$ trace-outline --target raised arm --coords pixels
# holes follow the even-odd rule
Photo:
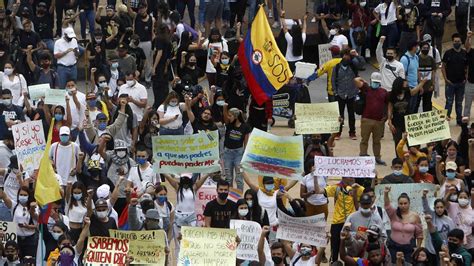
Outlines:
[[[264,250],[264,246],[266,239],[266,238],[270,231],[270,227],[267,225],[266,225],[262,227],[261,235],[260,236],[257,249],[258,253],[259,263],[261,266],[264,266],[266,261],[265,253]]]
[[[205,175],[201,176],[199,180],[198,179],[194,185],[194,191],[198,191],[206,181],[208,179],[209,175],[210,174],[203,174]]]
[[[253,190],[257,192],[259,189],[259,188],[256,184],[251,181],[249,176],[248,175],[245,171],[242,171],[242,174],[244,178],[245,184],[246,182],[248,186]]]
[[[163,174],[163,175],[165,178],[168,183],[169,181],[169,183],[177,192],[179,185],[179,184],[171,175],[167,174]]]
[[[471,49],[471,45],[472,31],[468,31],[467,36],[465,43],[465,48],[467,53],[469,53],[470,49]]]
[[[280,17],[280,21],[282,29],[285,34],[289,31],[288,30],[286,23],[285,16],[285,11],[283,10],[282,9]]]
[[[377,45],[376,52],[377,63],[378,62],[380,64],[384,61],[383,50],[383,45],[386,37],[385,36],[381,36]]]
[[[389,186],[385,186],[384,191],[384,206],[386,207],[391,206],[389,195],[390,191],[391,191],[391,187]]]
[[[82,249],[83,250],[86,238],[89,236],[90,223],[90,218],[88,217],[84,217],[84,221],[83,225],[84,225],[82,229],[75,248],[76,250],[79,254],[82,253]]]
[[[110,203],[113,205],[111,206],[115,205],[115,204],[118,199],[120,188],[122,184],[126,179],[125,176],[121,175],[120,174],[119,179],[112,192],[110,198]]]

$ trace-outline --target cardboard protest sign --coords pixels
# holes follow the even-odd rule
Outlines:
[[[1,242],[4,246],[6,242],[11,240],[16,242],[17,240],[17,224],[13,222],[1,221],[0,222],[0,230],[3,234],[0,238],[0,240]]]
[[[85,263],[88,265],[111,265],[126,264],[126,257],[129,250],[129,239],[121,239],[109,237],[103,237],[95,236],[88,238],[88,244],[86,252],[84,256]]]
[[[241,162],[242,168],[251,173],[258,174],[257,175],[278,177],[290,179],[301,180],[304,171],[303,154],[303,141],[302,136],[277,136],[254,128],[250,136]]]
[[[406,130],[408,134],[408,142],[410,146],[423,144],[451,138],[449,124],[447,120],[447,110],[435,110],[427,112],[405,115],[405,124]]]
[[[301,62],[296,62],[295,66],[296,66],[295,74],[294,76],[298,78],[305,79],[306,79],[313,74],[314,74],[317,67],[317,65],[316,64]]]
[[[340,125],[339,118],[339,107],[337,102],[333,102],[329,103],[305,104],[295,103],[295,113],[296,117],[295,124],[295,132],[298,134],[315,134],[334,133],[339,132]]]
[[[50,89],[50,84],[46,83],[44,84],[40,84],[36,85],[28,86],[28,92],[31,100],[37,100],[43,97],[45,97],[46,93],[46,91]]]
[[[285,10],[285,17],[293,19],[300,19],[306,14],[306,10],[307,0],[294,0],[290,1],[283,1],[283,10]],[[279,14],[274,14],[275,17]],[[281,1],[277,1],[278,4]]]
[[[126,239],[130,240],[129,247],[129,255],[133,257],[133,261],[132,264],[142,264],[165,265],[166,257],[165,251],[166,243],[166,235],[165,231],[161,230],[132,231],[114,230],[110,229],[109,232],[111,237],[115,238]]]
[[[230,265],[236,265],[236,252],[237,248],[236,237],[236,229],[205,228],[203,227],[182,227],[181,230],[182,237],[180,250],[179,254],[178,265],[182,266],[195,265],[217,266]]]
[[[300,243],[310,244],[319,247],[325,247],[327,244],[326,229],[326,222],[324,214],[322,214],[306,217],[293,217],[289,216],[282,212],[283,211],[278,210],[278,222],[279,224],[276,237],[280,239],[292,241]]]
[[[409,184],[380,184],[375,187],[375,192],[377,199],[377,206],[384,208],[384,190],[386,185],[392,188],[389,195],[393,207],[396,208],[397,200],[401,193],[406,193],[410,198],[410,210],[414,211],[420,214],[424,213],[423,209],[422,200],[423,190],[426,189],[430,191],[427,196],[428,202],[431,207],[435,199],[434,194],[436,186],[434,184],[422,183],[413,183]]]
[[[320,44],[318,45],[319,57],[319,67],[322,67],[323,65],[324,64],[332,59],[332,54],[330,50],[329,50],[332,45],[328,43],[329,44]]]
[[[262,230],[260,224],[253,221],[237,220],[230,220],[230,229],[236,229],[237,234],[241,241],[237,249],[237,259],[255,261],[259,261],[257,249],[258,249],[258,244]]]
[[[24,171],[32,171],[38,168],[45,149],[46,145],[42,121],[39,120],[35,121],[26,122],[15,125],[12,126],[12,132],[14,139],[15,149],[18,159],[19,164],[21,165]]]
[[[203,214],[207,203],[213,200],[217,197],[217,193],[216,186],[203,186],[197,191],[195,199],[195,210],[197,217],[197,226],[204,226],[204,216]]]
[[[190,135],[177,135],[157,136],[152,138],[153,147],[154,169],[156,173],[212,173],[220,170],[219,159],[219,138],[217,130],[210,132],[206,132]]]
[[[315,171],[314,173],[318,176],[339,176],[343,177],[366,178],[375,178],[375,159],[373,156],[351,157],[337,157],[315,156]]]
[[[66,94],[66,91],[61,89],[47,89],[45,93],[45,104],[58,105],[65,106],[66,104],[65,98]]]

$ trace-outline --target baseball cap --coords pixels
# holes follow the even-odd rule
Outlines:
[[[374,225],[370,225],[367,231],[366,232],[373,235],[378,236],[379,236],[379,234],[380,230],[378,226]]]
[[[160,219],[160,215],[158,210],[154,209],[148,209],[145,215],[146,220],[147,219],[151,219],[158,220]]]
[[[365,193],[366,194],[362,194],[359,201],[361,205],[362,204],[372,204],[372,199],[369,195]]]
[[[76,38],[76,35],[73,29],[71,28],[67,28],[65,29],[64,30],[64,35],[65,35],[70,38]]]
[[[432,38],[430,34],[424,34],[423,37],[423,42],[431,42],[432,40]]]
[[[103,198],[99,198],[95,203],[95,208],[100,207],[108,207],[108,205],[107,201]]]
[[[47,4],[44,2],[39,2],[37,5],[37,7],[43,7],[47,8]]]
[[[457,164],[455,162],[451,161],[450,161],[446,163],[446,170],[452,170],[456,171],[457,169]]]
[[[114,150],[126,150],[128,147],[126,142],[122,140],[117,139],[117,140],[114,141]]]
[[[380,83],[381,81],[381,77],[382,79],[380,72],[373,72],[371,75],[371,81],[374,82],[378,82]]]
[[[147,193],[144,193],[140,198],[140,203],[144,202],[145,201],[153,201],[153,199],[151,195]]]
[[[264,176],[262,180],[263,185],[264,184],[267,184],[274,183],[274,181],[273,177],[268,176]]]
[[[110,192],[110,186],[106,184],[100,185],[97,189],[96,193],[98,198],[107,198],[109,196]]]
[[[115,6],[113,5],[107,5],[106,8],[106,10],[114,10],[115,12]]]
[[[63,126],[60,128],[59,135],[70,135],[70,131],[69,127],[65,126]]]
[[[98,115],[97,113],[96,120],[107,120],[107,116],[103,113],[99,113]]]

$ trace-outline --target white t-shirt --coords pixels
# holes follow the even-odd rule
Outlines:
[[[160,105],[157,111],[159,112],[163,112],[164,113],[164,117],[165,119],[174,117],[178,114],[178,118],[160,127],[163,127],[169,129],[177,129],[181,127],[183,123],[182,117],[183,117],[182,113],[185,107],[185,103],[179,103],[179,106],[170,106],[168,105],[165,113],[164,106],[165,105]]]
[[[144,99],[147,100],[148,96],[146,88],[137,81],[136,81],[134,86],[130,88],[127,84],[123,84],[119,89],[119,95],[123,94],[127,94],[135,100],[139,101]],[[129,102],[128,104],[129,104],[132,110],[137,116],[138,123],[139,121],[140,123],[143,118],[144,109],[139,107],[133,103]]]
[[[307,200],[310,204],[315,205],[322,205],[327,204],[327,197],[324,196],[324,194],[313,194],[307,198]],[[314,191],[314,175],[311,173],[304,177],[301,184],[306,187],[306,192],[310,192]],[[317,176],[318,184],[322,187],[326,187],[327,179],[327,177],[319,176]]]
[[[61,176],[63,184],[67,184],[68,178],[72,169],[74,169],[78,160],[78,155],[80,151],[79,145],[75,143],[71,143],[66,146],[60,145],[59,142],[54,142],[51,146],[49,157],[53,161],[56,168],[58,174]],[[71,180],[74,182],[77,180]]]
[[[394,3],[392,2],[391,1],[389,8],[389,10],[387,16],[385,16],[386,13],[387,5],[384,3],[379,4],[374,10],[374,12],[378,13],[380,16],[380,21],[382,26],[385,26],[396,21],[397,20],[396,15],[396,7]]]
[[[8,89],[11,91],[12,95],[12,104],[19,106],[23,106],[24,97],[23,96],[23,92],[27,92],[27,83],[23,75],[22,74],[18,74],[14,76],[13,81],[9,79],[9,77],[2,72],[0,72],[2,77],[2,84],[1,84],[4,89]]]
[[[4,191],[8,197],[12,200],[18,199],[17,198],[18,190],[19,190],[21,186],[17,179],[16,174],[15,172],[11,171],[8,175],[3,178],[4,187]],[[23,180],[25,180],[29,178],[28,172],[25,172],[25,177],[24,175]]]
[[[63,38],[57,39],[54,45],[54,54],[57,54],[62,53],[66,51],[70,48],[74,49],[75,48],[79,49],[78,48],[78,44],[76,39],[74,38],[69,42],[68,42]],[[64,66],[71,66],[76,64],[77,63],[77,59],[75,53],[72,51],[57,60],[57,63]]]
[[[300,56],[294,56],[293,53],[293,38],[289,32],[286,32],[285,34],[285,38],[287,42],[287,46],[286,53],[285,58],[286,56],[287,61],[292,62],[299,61],[303,59],[303,54],[302,52]],[[306,33],[302,33],[302,35],[303,45],[304,45],[306,38]]]
[[[339,34],[334,36],[330,43],[331,45],[335,45],[342,49],[344,44],[346,47],[348,44],[348,40],[346,36],[342,34]]]
[[[296,251],[290,263],[290,265],[295,266],[313,266],[317,264],[315,262],[316,256],[314,256],[310,257],[307,261],[303,261],[303,260],[300,253]],[[295,264],[295,262],[298,258],[298,260]]]
[[[24,237],[33,235],[35,232],[35,230],[25,229],[24,227],[20,227],[17,225],[22,224],[30,224],[30,218],[31,218],[29,210],[29,206],[25,207],[18,203],[12,200],[12,210],[13,221],[17,226],[17,235],[20,236]],[[38,222],[33,219],[33,224],[35,224]],[[39,213],[38,208],[36,208],[36,212]]]
[[[177,38],[178,36],[179,42],[178,46],[180,45],[181,37],[182,34],[185,30],[184,24],[183,23],[179,23],[176,27],[176,33],[175,31]]]
[[[273,195],[269,196],[264,193],[259,189],[257,193],[258,201],[259,201],[259,205],[267,211],[268,219],[269,217],[269,222],[270,226],[274,226],[278,224],[277,213],[277,205],[276,196],[278,191],[275,191]]]
[[[80,109],[77,108],[76,104],[73,99],[73,95],[69,95],[70,99],[69,103],[71,111],[71,118],[72,122],[71,129],[74,129],[80,126],[85,117],[86,103],[86,98],[85,94],[77,90],[77,92],[76,96],[78,100],[80,105]],[[66,111],[66,115],[70,115],[68,114],[67,113],[67,109]],[[65,109],[67,108],[64,105]]]
[[[175,210],[181,213],[185,214],[194,213],[195,211],[195,197],[191,189],[184,189],[182,190],[183,194],[183,198],[181,201],[181,195],[179,191],[177,191],[177,196],[176,194],[177,199],[177,203],[175,207]]]
[[[203,49],[207,49],[207,58],[206,73],[215,73],[217,72],[215,68],[210,59],[214,51],[217,51],[218,56],[221,52],[225,51],[228,52],[228,47],[227,42],[223,37],[221,42],[213,43],[209,43],[209,39],[206,40],[203,44]]]
[[[129,172],[128,179],[132,183],[134,188],[137,188],[137,192],[141,193],[145,192],[145,189],[144,184],[148,183],[149,182],[153,184],[157,183],[156,182],[156,175],[153,171],[153,165],[149,163],[147,168],[144,170],[140,169],[138,165],[131,168]],[[137,172],[140,171],[140,174]],[[141,177],[140,179],[140,175],[141,173]]]

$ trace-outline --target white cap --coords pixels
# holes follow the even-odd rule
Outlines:
[[[65,35],[70,38],[76,38],[76,35],[73,29],[69,27],[65,29],[64,30],[64,35]]]
[[[97,189],[96,193],[98,198],[107,198],[109,196],[110,192],[110,186],[106,184],[104,184],[97,188]]]
[[[371,81],[374,82],[378,82],[380,83],[382,78],[380,72],[373,72],[371,75]]]
[[[62,126],[59,131],[59,135],[70,135],[70,131],[69,127],[65,126]]]

